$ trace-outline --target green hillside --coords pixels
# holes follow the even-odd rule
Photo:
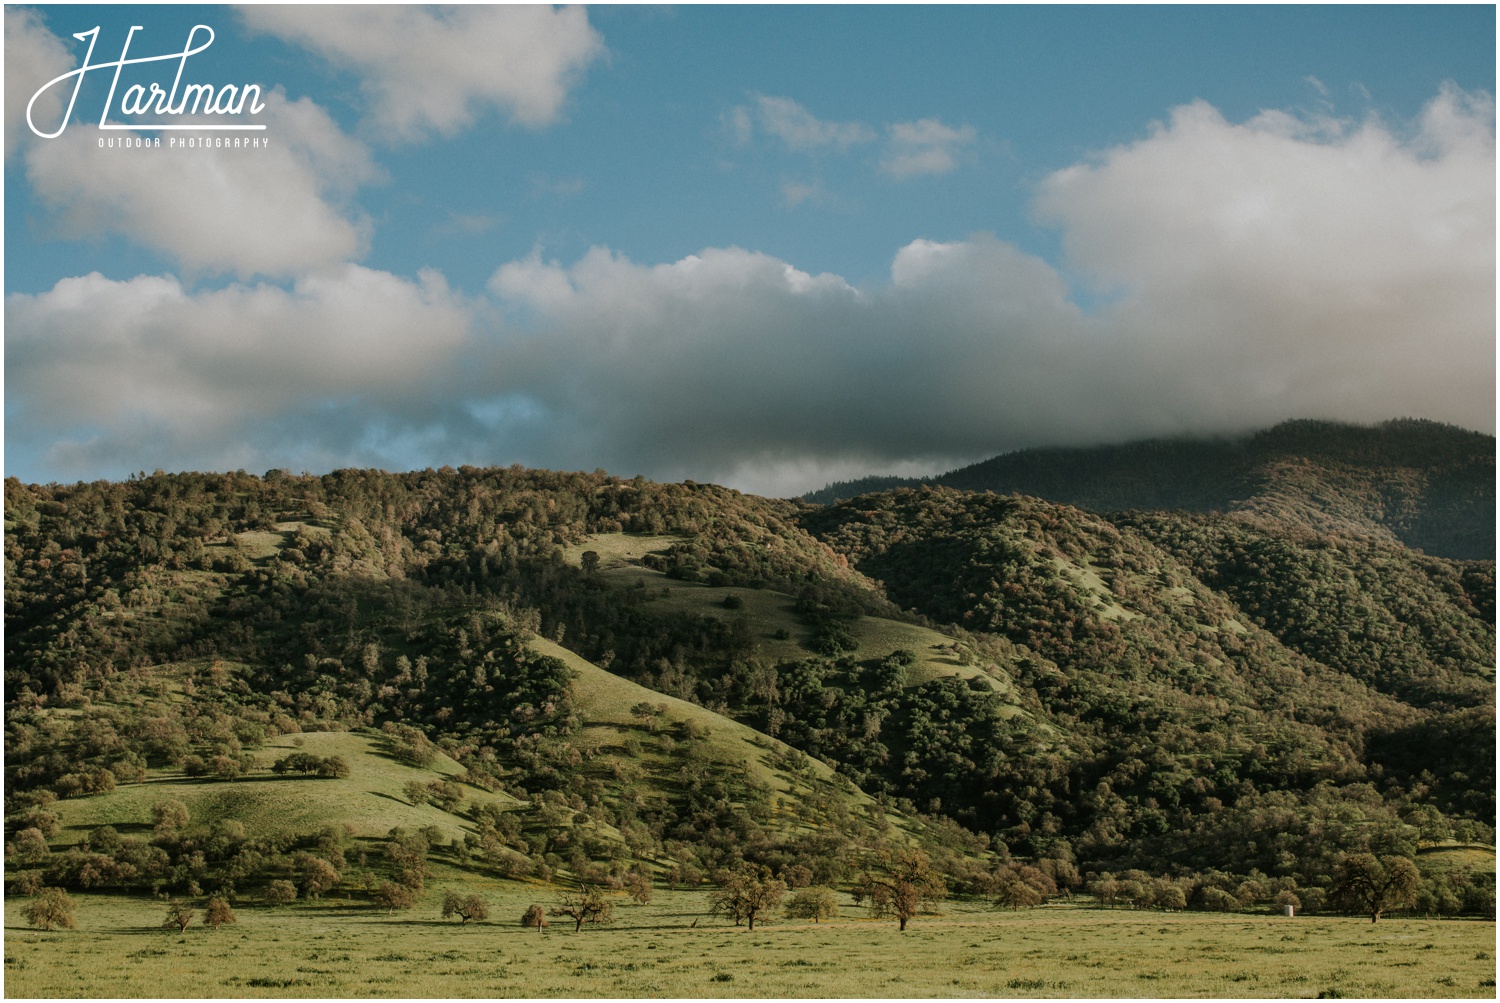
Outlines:
[[[80,839],[95,827],[109,825],[122,832],[145,832],[153,827],[152,805],[163,800],[178,800],[188,808],[191,821],[207,828],[230,820],[242,824],[249,839],[282,838],[348,825],[356,838],[375,839],[397,826],[419,829],[435,827],[448,839],[463,835],[460,820],[430,804],[410,805],[403,795],[403,785],[415,781],[425,784],[460,773],[458,765],[441,755],[427,769],[418,769],[398,762],[380,752],[384,743],[375,735],[337,732],[284,735],[267,741],[255,756],[268,767],[276,758],[298,750],[321,756],[341,756],[351,765],[350,777],[284,779],[252,769],[249,776],[229,781],[213,778],[192,778],[175,771],[150,771],[142,782],[125,784],[91,797],[53,802],[53,810],[59,817],[64,846],[72,835]],[[488,793],[469,787],[470,796],[488,797]],[[515,801],[503,796],[495,800],[510,807]]]
[[[408,907],[435,872],[555,890],[734,887],[762,879],[868,897],[918,867],[923,889],[1023,906],[1078,891],[1163,909],[1265,908],[1289,895],[1311,910],[1340,908],[1343,869],[1361,853],[1440,861],[1435,848],[1494,843],[1494,563],[1419,553],[1386,527],[1421,524],[1424,501],[1394,521],[1353,474],[1361,454],[1346,443],[1336,478],[1326,452],[1278,460],[1281,469],[1317,467],[1319,489],[1296,494],[1285,477],[1229,512],[1096,511],[1038,498],[935,487],[879,493],[825,507],[753,497],[711,485],[522,470],[339,471],[325,476],[182,474],[68,486],[6,483],[6,870],[14,887],[263,899],[293,891],[394,911]],[[1426,866],[1417,907],[1434,914],[1493,910],[1493,869]]]
[[[590,537],[564,550],[568,563],[581,567],[585,552],[598,554],[597,574],[614,589],[641,589],[648,598],[644,608],[663,615],[742,620],[754,642],[753,656],[773,662],[806,658],[817,632],[798,615],[796,597],[767,588],[742,588],[674,578],[647,565],[654,557],[659,565],[672,548],[686,542],[680,538],[606,534]],[[910,686],[945,676],[978,680],[1001,695],[1014,691],[1008,674],[997,663],[983,663],[972,645],[921,625],[870,616],[860,616],[849,621],[848,629],[862,657],[884,659],[902,649],[917,655],[907,672]],[[1003,708],[1006,715],[1022,711],[1010,702]]]

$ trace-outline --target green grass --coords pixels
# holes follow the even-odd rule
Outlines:
[[[176,770],[151,770],[144,782],[123,784],[110,792],[55,802],[50,809],[58,813],[62,832],[50,841],[55,850],[78,843],[90,829],[107,824],[127,833],[151,826],[153,803],[174,798],[187,805],[194,827],[232,818],[245,825],[248,837],[307,834],[328,825],[350,826],[356,838],[383,838],[393,827],[422,828],[435,826],[451,838],[474,830],[471,823],[430,805],[412,806],[401,790],[408,781],[426,782],[463,772],[458,764],[440,753],[430,768],[416,769],[384,755],[382,737],[365,732],[313,732],[275,737],[255,753],[260,770],[232,781],[188,777]],[[749,777],[767,786],[773,794],[795,800],[808,783],[837,784],[854,806],[870,802],[868,796],[838,780],[825,763],[809,760],[810,773],[799,781],[772,765],[772,751],[787,747],[745,726],[697,705],[652,691],[608,672],[553,643],[536,637],[531,643],[538,652],[559,658],[573,670],[575,690],[583,722],[578,745],[629,759],[623,748],[626,736],[634,731],[646,749],[635,761],[640,766],[651,760],[652,735],[629,709],[642,702],[667,709],[654,726],[663,735],[679,732],[678,725],[691,721],[704,736],[710,756],[719,763],[743,765]],[[276,777],[265,769],[279,757],[298,750],[321,756],[341,755],[350,765],[351,775],[345,779]],[[511,797],[465,786],[469,800],[511,802]],[[668,777],[678,768],[659,755]]]
[[[418,827],[435,825],[451,837],[464,831],[458,819],[430,805],[415,807],[406,802],[400,788],[411,779],[426,782],[459,772],[459,765],[441,755],[430,769],[414,769],[380,754],[381,739],[368,734],[327,732],[279,736],[255,753],[263,767],[289,752],[300,750],[320,756],[342,755],[351,765],[351,776],[346,779],[300,778],[283,780],[265,771],[230,781],[192,779],[175,772],[153,771],[144,783],[125,784],[108,793],[55,802],[50,809],[58,813],[63,830],[53,845],[76,843],[88,829],[107,823],[123,830],[152,824],[151,804],[173,798],[187,805],[194,824],[232,818],[244,824],[250,837],[315,832],[326,824],[351,825],[357,837],[383,837],[394,826]],[[468,797],[506,801],[504,796],[465,787]]]
[[[438,917],[443,884],[439,879],[415,909],[395,916],[334,900],[279,909],[237,905],[238,923],[216,932],[194,925],[184,935],[160,929],[163,906],[149,899],[79,895],[78,930],[46,933],[24,927],[19,900],[6,903],[6,991],[13,997],[973,997],[1312,997],[1331,989],[1346,997],[1494,997],[1494,922],[1390,919],[1373,926],[1360,919],[1118,911],[1060,905],[1016,913],[991,911],[978,904],[948,903],[942,916],[919,916],[903,934],[893,922],[873,922],[844,898],[841,919],[819,924],[785,919],[750,931],[707,917],[703,892],[659,892],[649,907],[617,902],[615,924],[574,933],[568,923],[539,932],[518,926],[526,904],[557,902],[554,889],[465,880],[490,901],[492,921],[462,927]]]
[[[798,780],[772,764],[773,751],[790,748],[749,727],[693,703],[659,693],[608,672],[555,643],[534,637],[529,643],[538,652],[562,659],[575,673],[574,692],[584,722],[577,744],[644,765],[653,757],[648,751],[633,757],[624,752],[625,737],[632,732],[649,745],[650,734],[640,720],[632,716],[629,709],[643,702],[666,708],[655,728],[668,733],[684,722],[691,722],[705,735],[709,753],[716,762],[742,765],[750,778],[768,787],[773,795],[794,800],[812,783],[837,787],[854,807],[872,802],[867,794],[837,778],[833,770],[820,761],[808,759],[809,774]],[[801,828],[801,822],[789,822],[791,828]]]
[[[1438,872],[1466,869],[1472,872],[1496,873],[1496,850],[1493,846],[1451,843],[1422,848],[1418,854],[1418,863],[1424,871]]]

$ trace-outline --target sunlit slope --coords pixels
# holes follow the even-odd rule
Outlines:
[[[402,788],[407,784],[462,777],[461,766],[439,752],[429,768],[417,769],[389,756],[384,737],[374,732],[314,732],[274,737],[254,753],[257,769],[233,780],[188,777],[179,770],[155,769],[142,782],[123,784],[108,792],[53,803],[62,830],[53,846],[75,845],[92,828],[108,824],[125,834],[147,831],[153,823],[152,806],[168,799],[186,804],[194,828],[224,821],[239,822],[249,838],[300,836],[332,826],[359,838],[383,838],[392,828],[437,829],[450,841],[475,831],[465,812],[450,814],[430,804],[412,805]],[[726,770],[764,790],[770,800],[781,803],[773,821],[788,829],[805,827],[798,803],[809,792],[835,793],[853,807],[871,800],[823,763],[796,755],[783,743],[697,705],[647,689],[608,672],[553,642],[534,637],[529,643],[538,653],[562,660],[573,674],[575,697],[584,723],[576,744],[589,760],[581,770],[618,792],[622,778],[659,797],[680,780],[681,756],[674,754],[685,736],[698,744],[715,770]],[[274,761],[296,751],[320,757],[340,756],[350,765],[348,778],[280,777],[268,771]],[[467,801],[524,809],[526,805],[508,794],[460,784]]]
[[[584,720],[579,744],[601,755],[601,774],[609,772],[617,761],[629,761],[645,768],[648,783],[664,784],[672,782],[673,761],[651,745],[650,735],[693,733],[703,736],[715,764],[742,767],[750,780],[766,786],[776,795],[794,798],[812,785],[837,787],[856,803],[868,803],[869,797],[846,783],[822,762],[806,760],[801,776],[794,780],[786,769],[778,767],[772,760],[789,747],[747,726],[695,704],[648,689],[604,670],[560,645],[535,637],[529,644],[540,653],[561,659],[574,673],[575,695]],[[649,720],[633,711],[644,703],[656,712]],[[637,735],[633,753],[626,751],[626,738]]]
[[[645,608],[665,614],[686,614],[726,619],[743,616],[757,644],[757,656],[772,662],[797,660],[812,655],[806,645],[814,632],[797,616],[795,597],[774,590],[712,585],[670,577],[643,564],[648,555],[661,555],[684,537],[601,534],[572,545],[563,552],[570,563],[580,567],[585,552],[598,554],[597,572],[612,588],[644,590]],[[942,675],[981,680],[1005,699],[1015,692],[1009,674],[997,662],[984,660],[972,645],[928,628],[875,616],[862,616],[848,626],[859,646],[853,654],[860,659],[881,659],[902,648],[918,656],[908,680],[913,687]],[[1012,701],[1003,705],[1002,714],[1022,712]],[[740,601],[738,608],[727,609],[724,602],[731,596]]]
[[[123,784],[106,793],[52,803],[64,833],[58,842],[71,843],[92,827],[109,824],[124,833],[151,827],[153,804],[172,799],[187,805],[193,826],[233,819],[245,827],[247,837],[290,836],[316,832],[326,826],[350,827],[356,837],[383,837],[394,827],[422,828],[435,826],[450,838],[464,835],[463,821],[430,805],[412,806],[402,793],[403,785],[414,780],[424,784],[461,772],[457,764],[439,754],[429,769],[416,769],[383,754],[383,740],[379,735],[347,732],[318,732],[274,737],[254,754],[262,768],[295,751],[323,757],[340,756],[350,765],[350,775],[343,779],[308,777],[284,779],[263,769],[232,780],[189,778],[179,771],[152,770],[143,783]],[[466,796],[512,804],[510,797],[465,787]]]

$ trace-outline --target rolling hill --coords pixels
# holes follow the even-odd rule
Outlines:
[[[326,863],[350,894],[394,908],[431,862],[500,880],[622,886],[645,879],[693,885],[739,867],[851,889],[907,849],[921,849],[957,894],[992,894],[1023,879],[1055,892],[1124,872],[1143,890],[1189,881],[1188,905],[1287,892],[1326,905],[1345,855],[1364,851],[1457,862],[1437,847],[1494,843],[1494,563],[1439,552],[1475,546],[1476,471],[1493,467],[1493,440],[1419,422],[1362,430],[1300,422],[1244,441],[1017,454],[978,472],[1074,496],[1074,501],[924,483],[821,505],[746,496],[717,486],[514,469],[166,475],[71,486],[6,483],[6,808],[12,881],[112,890],[267,894],[283,880],[314,894]],[[1432,872],[1431,900],[1484,910],[1483,880],[1468,866]],[[158,806],[175,802],[189,821],[164,824]]]

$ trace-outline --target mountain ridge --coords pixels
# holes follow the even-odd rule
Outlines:
[[[1330,532],[1385,535],[1438,557],[1495,559],[1495,437],[1427,420],[1396,419],[1371,426],[1300,419],[1241,436],[1141,440],[1118,445],[1032,448],[1002,455],[928,478],[876,477],[837,483],[801,497],[820,505],[874,491],[931,484],[963,489],[1028,494],[1101,512],[1142,509],[1237,513]]]

